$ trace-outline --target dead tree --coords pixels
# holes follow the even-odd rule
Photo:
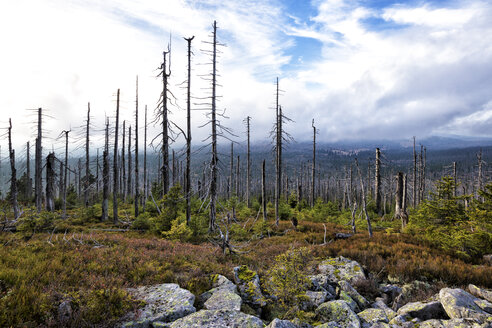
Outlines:
[[[414,162],[413,171],[413,207],[416,208],[417,204],[417,163],[416,144],[415,135],[413,138],[413,164]]]
[[[87,117],[86,124],[86,136],[85,155],[86,159],[85,166],[85,170],[84,191],[84,205],[86,208],[89,204],[89,178],[90,174],[89,165],[89,140],[90,118],[90,103],[88,103]]]
[[[42,108],[38,108],[37,136],[36,140],[35,159],[35,200],[37,212],[41,212],[42,208],[42,175],[41,177],[42,171]]]
[[[107,222],[108,218],[108,214],[109,192],[109,137],[109,121],[110,120],[106,119],[105,138],[105,144],[103,154],[103,179],[102,212],[102,220]],[[113,178],[117,181],[117,176]],[[114,194],[118,193],[115,189]]]
[[[236,172],[235,191],[235,195],[239,201],[240,199],[240,157],[238,154],[236,164]]]
[[[96,154],[96,194],[98,198],[99,196],[99,149],[98,147]]]
[[[187,93],[187,122],[186,145],[186,167],[185,184],[186,206],[186,221],[188,226],[190,224],[191,216],[191,142],[192,138],[191,133],[191,43],[195,36],[188,38],[184,38],[187,42],[188,49],[187,56],[188,60]]]
[[[48,155],[46,159],[46,210],[52,213],[55,209],[54,202],[54,196],[55,174],[55,154],[51,152]]]
[[[380,156],[381,156],[379,148],[376,148],[376,152],[375,173],[375,198],[376,212],[380,215],[382,214],[381,203],[381,160]]]
[[[478,191],[477,189],[477,198],[479,193],[478,192],[482,190],[483,188],[483,168],[482,153],[482,149],[480,148],[478,155],[477,153],[478,167],[477,185]]]
[[[457,163],[455,162],[453,162],[453,179],[454,183],[453,192],[453,196],[456,197],[457,195]]]
[[[161,110],[162,122],[162,157],[163,161],[161,171],[162,169],[161,179],[162,177],[162,189],[163,193],[162,196],[168,193],[169,189],[169,132],[168,109],[168,80],[171,75],[171,47],[169,43],[168,47],[168,51],[163,51],[163,62],[160,67],[162,76],[162,82],[163,88],[161,96],[162,112]],[[167,56],[169,56],[169,64],[167,64]]]
[[[406,178],[402,172],[398,172],[397,179],[396,197],[395,214],[395,219],[401,220],[402,224],[403,229],[408,223],[408,216],[406,212],[406,181],[405,183]]]
[[[360,182],[360,186],[362,195],[362,208],[368,227],[368,231],[369,237],[373,237],[372,227],[371,223],[370,218],[367,211],[365,190],[364,188],[362,176],[358,163],[357,158],[355,160],[355,164],[357,169]]]
[[[314,207],[315,199],[315,181],[316,171],[315,167],[316,159],[316,136],[317,132],[316,128],[314,124],[314,117],[312,121],[313,135],[313,146],[312,165],[312,176],[311,195],[311,207]]]
[[[65,134],[65,151],[64,168],[63,179],[62,206],[63,213],[62,217],[66,219],[66,207],[67,187],[67,182],[68,162],[68,135],[70,131],[65,130],[65,131],[61,132]]]
[[[135,123],[135,189],[134,200],[135,218],[137,218],[139,214],[139,196],[140,198],[139,191],[139,172],[138,149],[138,77],[137,75],[136,82],[136,100]]]
[[[116,110],[115,133],[114,149],[113,170],[113,220],[116,225],[118,222],[118,201],[117,197],[118,191],[118,134],[119,116],[120,88],[117,91],[117,105]]]
[[[147,105],[145,106],[144,131],[144,178],[143,176],[144,182],[144,189],[143,202],[143,206],[142,211],[145,212],[145,207],[147,199],[148,193],[147,185],[148,187],[147,178],[147,128]]]
[[[122,163],[121,167],[122,181],[120,179],[120,186],[123,197],[123,202],[127,202],[127,192],[126,185],[127,187],[126,179],[127,181],[126,174],[126,168],[125,163],[126,165],[125,157],[125,153],[126,149],[125,145],[126,141],[126,122],[127,121],[123,120],[122,129],[122,142],[121,159],[121,163]]]
[[[28,140],[26,147],[26,171],[27,179],[26,198],[29,203],[31,202],[32,192],[32,183],[30,165],[30,144]]]
[[[235,143],[231,142],[230,157],[230,173],[228,185],[228,195],[229,199],[231,198],[234,193],[233,194],[234,178],[234,144]]]
[[[11,134],[12,127],[12,123],[10,117],[9,120],[8,136],[9,144],[9,152],[11,171],[10,196],[14,214],[15,221],[19,216],[19,209],[17,199],[17,181],[16,177],[15,156],[15,151],[12,147],[12,132]]]
[[[244,120],[246,124],[247,142],[247,160],[246,181],[246,196],[245,194],[246,200],[246,204],[248,208],[251,206],[250,197],[250,188],[251,170],[250,149],[250,125],[251,117],[247,116],[245,120]]]
[[[129,126],[128,131],[128,155],[127,153],[128,158],[127,165],[128,163],[128,167],[127,182],[126,180],[127,186],[127,192],[128,196],[131,196],[132,192],[132,174],[131,176],[132,169],[132,165],[131,146],[131,139],[132,131],[131,126]],[[124,163],[121,164],[124,166]]]
[[[265,160],[263,160],[262,165],[262,206],[263,218],[266,222],[267,218],[267,212],[266,193],[266,183],[265,164]]]
[[[279,81],[277,76],[276,83],[276,127],[275,125],[276,133],[275,147],[276,153],[276,177],[275,200],[275,223],[278,227],[279,221],[279,205],[281,189],[282,157],[282,117],[281,108],[279,104]]]

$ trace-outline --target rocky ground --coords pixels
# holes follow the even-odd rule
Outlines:
[[[325,259],[318,266],[318,274],[309,276],[310,283],[301,307],[304,311],[312,313],[318,327],[384,328],[411,327],[441,328],[462,327],[492,327],[492,292],[469,284],[467,291],[457,288],[443,288],[428,300],[421,302],[409,302],[410,294],[416,290],[429,288],[428,284],[418,281],[406,285],[386,284],[377,286],[377,296],[361,295],[352,285],[356,283],[360,284],[368,279],[359,263],[342,257]],[[262,320],[262,311],[268,302],[275,304],[275,299],[268,295],[262,290],[258,274],[244,267],[233,268],[234,282],[221,275],[214,275],[213,288],[197,297],[187,290],[181,288],[176,284],[164,284],[128,290],[137,299],[142,300],[143,307],[136,312],[127,314],[122,320],[121,327],[168,327],[173,328],[196,327],[231,327],[308,328],[313,326],[298,319],[292,321],[275,319],[269,323]],[[246,307],[252,315],[241,312]]]

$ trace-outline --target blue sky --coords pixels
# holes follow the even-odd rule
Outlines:
[[[133,121],[135,76],[139,76],[141,109],[146,103],[152,112],[160,94],[160,80],[154,77],[171,34],[172,46],[172,65],[171,88],[176,97],[170,117],[184,127],[184,91],[181,87],[186,71],[185,44],[183,37],[194,35],[192,93],[196,99],[206,97],[207,82],[199,77],[208,73],[209,58],[200,50],[207,49],[213,19],[218,21],[220,40],[228,46],[222,48],[219,62],[220,80],[220,106],[229,118],[223,121],[243,139],[243,118],[252,115],[253,140],[265,142],[274,119],[274,81],[278,75],[282,91],[281,102],[286,114],[294,120],[287,128],[298,141],[310,139],[312,118],[318,123],[321,141],[356,139],[400,139],[441,135],[491,136],[492,112],[492,5],[490,1],[470,0],[437,1],[319,0],[314,1],[278,0],[112,0],[103,2],[94,0],[19,0],[0,3],[0,42],[6,46],[0,55],[0,87],[4,91],[0,99],[3,116],[0,123],[5,126],[8,117],[12,117],[19,144],[32,140],[25,108],[45,107],[55,119],[45,123],[55,149],[62,146],[55,137],[64,129],[79,126],[84,119],[87,102],[91,102],[95,134],[103,127],[105,115],[113,117],[116,89],[121,88],[122,118]],[[198,143],[207,136],[209,130],[197,128],[208,120],[202,110],[193,115],[194,140]],[[97,135],[93,143],[99,143],[103,136]],[[159,131],[157,126],[151,128],[151,134]]]

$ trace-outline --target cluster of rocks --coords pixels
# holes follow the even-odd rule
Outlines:
[[[412,292],[429,286],[421,282],[402,286],[394,285],[380,285],[378,289],[379,296],[372,303],[352,286],[356,282],[364,282],[367,278],[361,266],[357,262],[341,257],[328,259],[320,263],[318,267],[319,274],[308,277],[311,283],[301,304],[301,310],[313,313],[319,328],[338,327],[361,328],[397,328],[424,327],[422,328],[492,327],[492,292],[470,285],[468,290],[445,288],[425,302],[407,302]],[[193,294],[175,284],[165,284],[129,290],[135,298],[145,301],[145,307],[137,312],[126,315],[123,327],[168,327],[172,328],[193,327],[264,327],[266,323],[260,319],[267,297],[262,292],[258,274],[244,266],[234,268],[234,283],[222,275],[215,275],[212,289],[195,298]],[[308,328],[312,326],[297,319],[293,321],[275,319],[268,324],[267,328]],[[246,306],[254,315],[241,312]]]

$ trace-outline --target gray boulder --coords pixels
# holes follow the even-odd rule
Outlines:
[[[384,311],[389,320],[391,320],[398,315],[397,314],[397,313],[387,306],[387,305],[383,300],[382,298],[376,298],[376,301],[371,305],[373,309],[374,308],[380,309]]]
[[[196,303],[198,308],[202,308],[207,300],[216,292],[226,290],[230,292],[235,293],[239,295],[236,285],[225,277],[219,274],[217,274],[212,276],[212,284],[213,288],[203,293],[197,297]]]
[[[315,312],[321,322],[335,322],[343,327],[350,328],[360,328],[360,321],[358,317],[345,301],[340,300],[336,300],[321,304],[316,310]]]
[[[400,308],[397,312],[398,315],[408,315],[414,318],[419,318],[420,320],[439,319],[446,319],[447,317],[446,313],[444,309],[439,301],[432,302],[425,303],[421,302],[415,302],[409,303]]]
[[[68,300],[68,299],[63,301],[59,304],[57,314],[58,312],[58,321],[62,324],[67,324],[72,318],[72,312],[73,314],[72,308],[72,304],[71,300]]]
[[[335,322],[330,322],[326,323],[316,326],[316,328],[342,328],[345,326],[342,326]]]
[[[472,284],[470,284],[469,286],[468,284],[468,289],[471,294],[479,298],[485,299],[486,300],[490,302],[492,302],[492,291],[484,289],[482,289]]]
[[[338,282],[341,289],[342,290],[346,292],[357,304],[358,306],[361,310],[366,308],[369,306],[369,302],[353,288],[349,282],[343,280]]]
[[[243,265],[244,266],[234,267],[234,279],[238,287],[240,295],[245,303],[256,309],[265,306],[266,302],[261,290],[259,278],[258,274],[254,271],[250,270],[247,266]]]
[[[281,320],[277,318],[273,320],[266,328],[297,328],[297,326],[290,321],[288,320]]]
[[[228,310],[202,310],[177,320],[170,325],[170,328],[212,328],[223,327],[246,328],[263,328],[263,324],[261,320],[254,316],[245,314],[241,312]]]
[[[361,320],[362,324],[373,324],[377,322],[383,322],[387,323],[389,322],[388,318],[383,310],[379,309],[370,308],[363,311],[357,314]]]
[[[340,291],[339,298],[341,300],[345,301],[352,310],[353,311],[357,313],[361,311],[361,310],[357,304],[351,297],[352,296],[348,295],[345,291]]]
[[[204,308],[208,310],[231,310],[240,311],[242,303],[241,297],[236,293],[228,289],[217,289],[212,295],[212,296],[207,299],[204,304]]]
[[[440,291],[439,295],[440,301],[446,312],[451,319],[476,319],[480,324],[492,322],[492,316],[483,310],[476,304],[477,298],[461,289],[455,289],[445,288]]]
[[[150,327],[152,323],[157,321],[162,322],[170,322],[190,314],[196,311],[194,304],[195,297],[192,293],[185,289],[180,288],[178,284],[162,284],[158,285],[141,287],[134,289],[128,289],[128,291],[134,298],[145,302],[145,306],[136,313],[130,313],[124,318],[127,322],[123,324],[123,327],[141,327],[143,328]]]
[[[306,299],[301,302],[301,309],[305,311],[309,311],[316,308],[327,300],[328,292],[324,291],[306,291],[304,295]]]
[[[336,258],[330,258],[321,262],[318,266],[319,271],[323,274],[327,276],[329,280],[334,281],[346,280],[350,282],[361,279],[366,279],[365,275],[361,266],[358,262],[340,256]]]

